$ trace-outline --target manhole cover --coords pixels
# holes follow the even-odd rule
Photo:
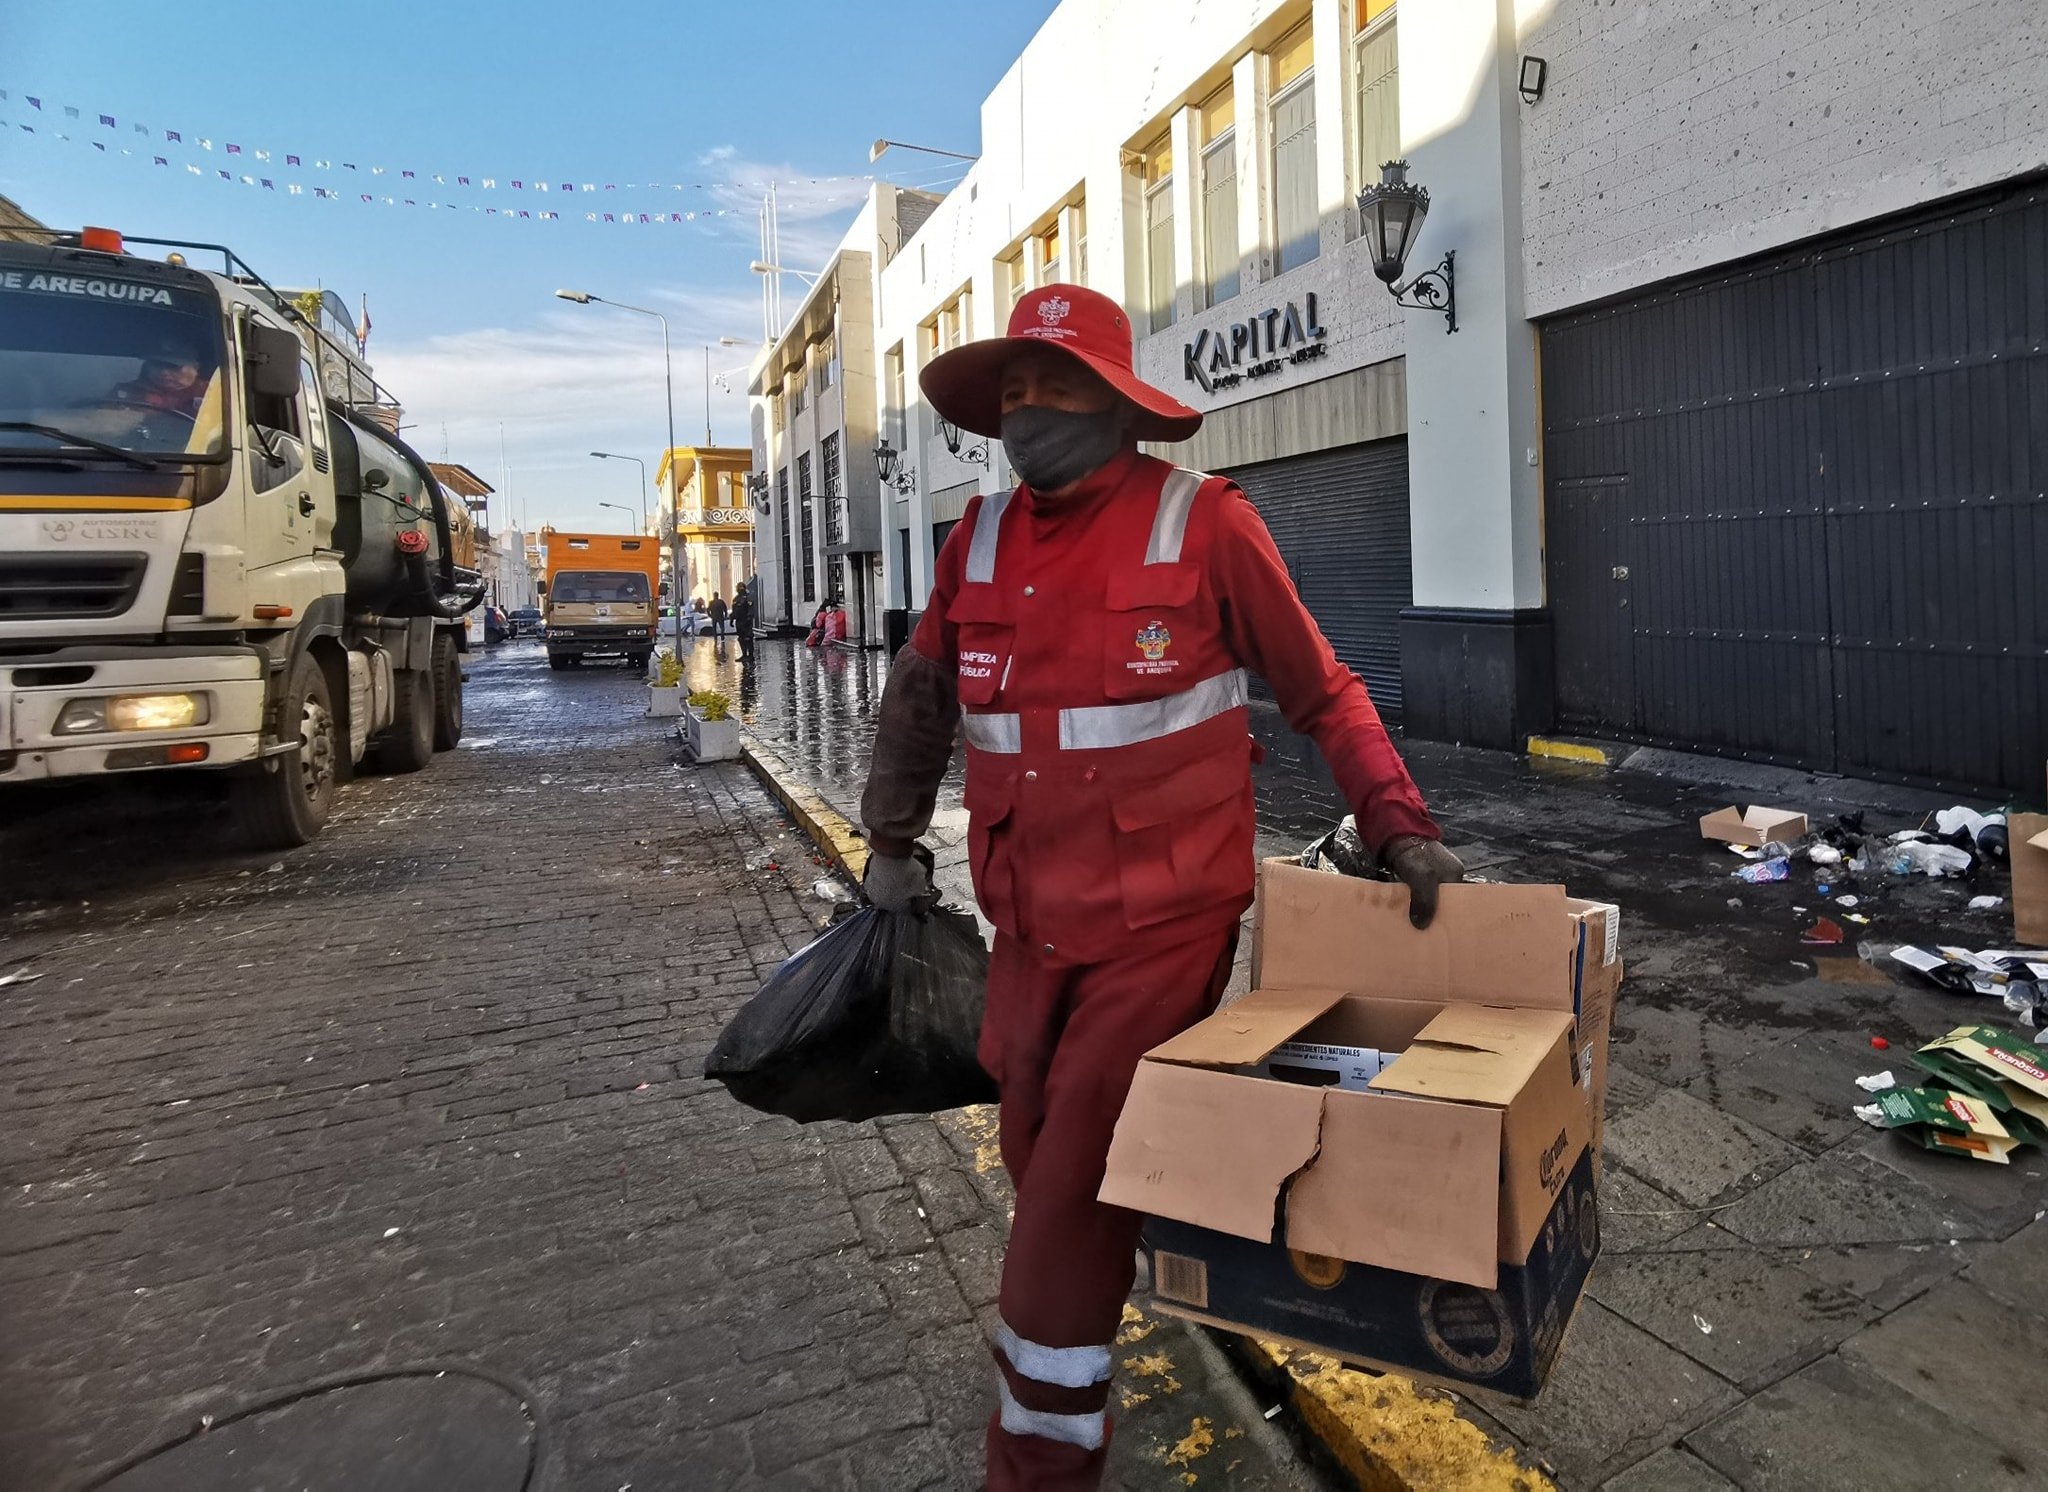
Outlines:
[[[453,1370],[365,1379],[304,1393],[242,1413],[188,1439],[149,1454],[99,1486],[106,1492],[360,1492],[523,1492],[534,1470],[540,1431],[526,1398],[509,1385]]]

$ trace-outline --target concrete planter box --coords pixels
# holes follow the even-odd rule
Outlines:
[[[650,684],[647,714],[651,717],[676,717],[684,714],[683,689],[680,684],[666,687]]]
[[[700,762],[735,760],[740,756],[740,728],[738,720],[709,721],[701,720],[694,710],[685,710],[684,715],[684,733],[694,758]]]

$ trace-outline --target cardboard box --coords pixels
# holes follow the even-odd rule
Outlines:
[[[2031,946],[2048,947],[2048,815],[2016,814],[2009,816],[2008,829],[2015,934],[2018,941]]]
[[[1248,1074],[1316,1086],[1333,1086],[1348,1091],[1366,1091],[1393,1055],[1371,1047],[1304,1042],[1282,1042],[1262,1062],[1240,1069]]]
[[[1753,806],[1740,810],[1730,805],[1703,816],[1699,822],[1703,838],[1739,845],[1755,847],[1773,841],[1790,845],[1807,835],[1808,825],[1805,814],[1789,810]]]
[[[1149,1220],[1144,1236],[1156,1305],[1165,1312],[1229,1329],[1239,1329],[1465,1389],[1475,1386],[1517,1399],[1533,1398],[1550,1370],[1600,1247],[1592,1156],[1583,1152],[1525,1262],[1503,1267],[1494,1290],[1273,1247],[1173,1220]]]
[[[1408,925],[1405,887],[1320,873],[1276,860],[1262,867],[1254,955],[1254,992],[1153,1050],[1141,1061],[1112,1142],[1100,1195],[1107,1202],[1267,1244],[1285,1203],[1279,1239],[1296,1250],[1493,1289],[1502,1263],[1524,1263],[1593,1129],[1585,1084],[1574,1079],[1581,950],[1589,920],[1570,911],[1561,887],[1447,885],[1435,923],[1422,933]],[[1398,1051],[1367,1092],[1300,1086],[1238,1072],[1291,1040]]]

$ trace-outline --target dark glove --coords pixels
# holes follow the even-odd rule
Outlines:
[[[1418,929],[1426,928],[1434,918],[1438,904],[1438,888],[1443,884],[1461,882],[1465,875],[1465,868],[1460,860],[1439,841],[1413,836],[1402,836],[1390,842],[1382,851],[1382,860],[1394,877],[1408,886],[1410,893],[1410,922]]]
[[[932,909],[936,899],[932,877],[933,861],[929,851],[919,844],[908,856],[894,856],[871,850],[863,875],[862,887],[870,904],[883,911],[924,915]]]

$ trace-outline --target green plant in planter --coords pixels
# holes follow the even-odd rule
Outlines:
[[[663,647],[656,653],[657,670],[656,687],[667,688],[676,687],[681,682],[682,666],[674,651]]]
[[[698,712],[701,719],[708,722],[724,721],[730,719],[732,702],[729,696],[716,691],[698,691],[691,694],[688,699],[689,705]]]

